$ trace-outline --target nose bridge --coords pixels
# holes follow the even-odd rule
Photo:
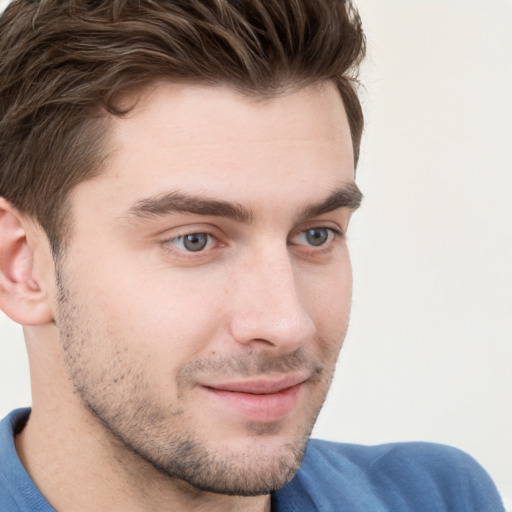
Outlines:
[[[232,323],[232,334],[238,342],[247,344],[262,341],[282,351],[291,351],[303,344],[314,333],[314,323],[301,301],[300,292],[293,265],[285,243],[269,244],[252,253],[240,270],[241,274],[237,280],[238,286],[235,295]]]

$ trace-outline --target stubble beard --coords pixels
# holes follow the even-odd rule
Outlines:
[[[292,478],[302,461],[308,440],[329,388],[334,369],[334,363],[328,367],[319,362],[313,363],[301,350],[277,360],[266,360],[253,354],[243,358],[218,361],[196,361],[183,367],[178,377],[178,388],[195,374],[208,368],[234,375],[253,375],[296,370],[307,368],[313,373],[312,384],[320,387],[323,391],[309,404],[307,419],[295,435],[270,454],[265,450],[230,451],[222,453],[199,436],[187,422],[185,411],[176,404],[164,408],[151,392],[147,376],[149,372],[132,360],[123,359],[121,353],[114,348],[108,361],[101,365],[94,357],[93,351],[98,342],[107,344],[109,337],[92,328],[96,323],[94,317],[90,315],[86,304],[81,304],[64,285],[61,274],[58,278],[59,302],[58,327],[71,382],[75,391],[84,407],[104,428],[119,460],[133,460],[149,466],[165,477],[188,485],[197,490],[229,495],[252,496],[267,494],[282,487]],[[248,421],[245,426],[248,438],[256,439],[255,447],[281,428],[279,422],[264,424]]]

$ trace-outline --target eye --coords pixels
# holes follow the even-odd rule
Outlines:
[[[326,244],[326,243],[331,242],[338,233],[334,229],[330,228],[322,227],[316,227],[305,230],[299,233],[293,237],[292,242],[299,245],[307,245],[313,247],[319,247]]]
[[[168,241],[169,244],[172,245],[181,250],[189,252],[200,252],[214,244],[214,238],[210,234],[204,233],[189,233],[191,234],[181,235],[173,238]]]
[[[314,246],[318,246],[322,245],[328,241],[330,233],[328,229],[324,228],[313,228],[305,231],[305,238],[310,245]]]

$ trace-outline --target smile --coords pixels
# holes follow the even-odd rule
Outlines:
[[[269,380],[261,379],[249,381],[243,381],[201,386],[205,391],[223,407],[249,420],[259,422],[272,422],[282,419],[291,413],[297,406],[302,389],[309,377],[302,375],[294,375],[276,380]]]

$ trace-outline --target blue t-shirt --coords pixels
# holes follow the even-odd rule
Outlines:
[[[454,448],[428,443],[401,443],[373,446],[363,446],[311,440],[308,445],[303,463],[295,476],[286,486],[272,494],[272,512],[505,512],[498,493],[488,474],[468,455]],[[33,482],[20,461],[14,445],[14,436],[24,425],[30,409],[15,410],[0,422],[0,512],[55,512]]]

